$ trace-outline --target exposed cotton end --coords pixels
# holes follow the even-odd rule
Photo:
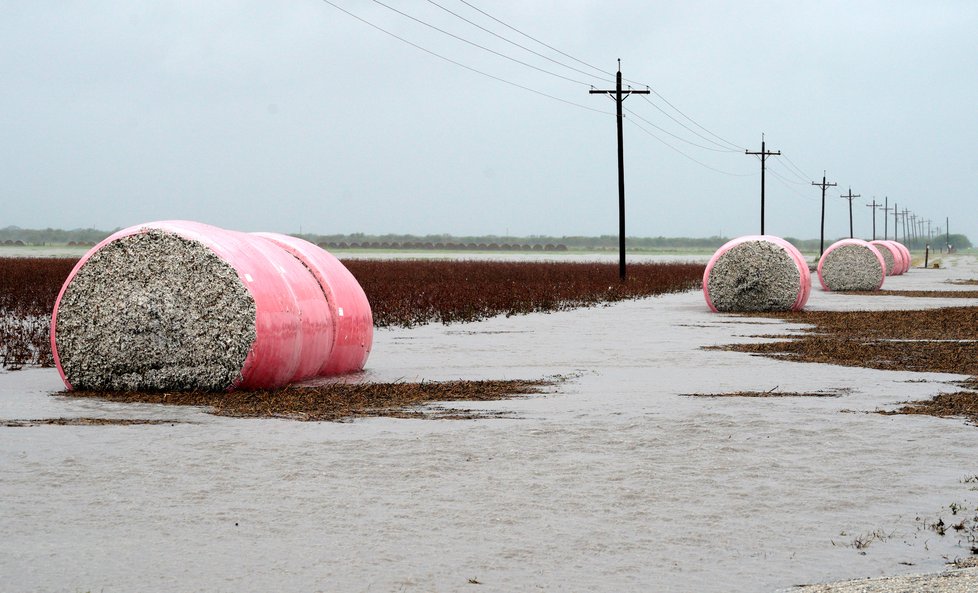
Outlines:
[[[256,304],[233,268],[202,244],[158,229],[117,239],[100,247],[77,271],[60,296],[54,334],[61,368],[67,382],[74,388],[98,390],[224,390],[237,381],[256,336]]]
[[[825,290],[838,291],[851,291],[878,290],[882,285],[885,276],[886,264],[884,257],[875,245],[856,239],[844,239],[830,246],[824,253],[819,262],[818,269],[819,281]]]
[[[777,237],[757,236],[736,239],[721,247],[712,258],[705,273],[703,289],[706,300],[711,309],[724,312],[780,311],[800,310],[807,301],[811,280],[807,265],[794,247]]]

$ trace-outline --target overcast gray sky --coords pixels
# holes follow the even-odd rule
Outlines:
[[[625,155],[629,236],[734,236],[759,232],[760,162],[743,149],[759,150],[763,131],[769,148],[785,155],[768,158],[766,232],[782,236],[819,237],[820,189],[810,184],[828,172],[826,235],[848,235],[847,188],[863,196],[853,202],[857,236],[871,233],[870,200],[889,200],[941,225],[950,216],[952,232],[972,233],[978,220],[978,1],[929,1],[509,0],[382,0],[393,9],[547,72],[511,61],[455,39],[370,0],[330,0],[336,5],[420,47],[507,82],[465,69],[377,30],[321,0],[0,1],[0,186],[4,198],[0,226],[116,228],[158,219],[188,218],[235,229],[304,232],[596,235],[617,233],[617,168],[614,101],[588,92],[590,85],[611,89],[618,58],[631,85],[659,93],[626,99]],[[533,55],[452,15],[448,10],[553,60]],[[519,31],[560,50],[557,54]]]

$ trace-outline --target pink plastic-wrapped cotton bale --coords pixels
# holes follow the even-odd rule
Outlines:
[[[882,242],[889,247],[894,256],[894,264],[893,275],[902,275],[908,268],[904,253],[902,249],[900,249],[899,244],[891,240],[885,240]]]
[[[706,302],[712,311],[722,312],[780,311],[801,310],[805,305],[811,292],[811,275],[806,261],[799,251],[784,239],[768,235],[739,237],[724,244],[713,256],[708,263],[703,277],[703,291]]]
[[[879,240],[869,241],[873,246],[877,248],[882,256],[886,265],[886,276],[896,275],[896,270],[902,267],[902,255],[895,246],[890,245],[888,241]]]
[[[273,233],[256,233],[256,235],[269,239],[301,261],[317,280],[324,294],[334,322],[334,337],[331,348],[331,354],[316,372],[314,376],[327,376],[357,371],[363,368],[372,345],[373,329],[372,313],[367,298],[360,285],[349,271],[335,256],[311,243],[299,238]]]
[[[881,287],[886,275],[886,263],[883,256],[875,245],[859,239],[843,239],[831,245],[823,254],[818,264],[817,274],[822,287],[829,291],[854,291],[877,290]]]
[[[342,274],[328,254],[309,243],[226,230],[190,221],[165,221],[139,225],[117,232],[86,253],[71,272],[56,301],[51,324],[51,342],[55,363],[68,389],[115,390],[187,390],[272,389],[327,373],[359,370],[365,362],[372,343],[372,321],[366,297],[350,273]],[[340,362],[334,361],[334,352],[339,352]]]

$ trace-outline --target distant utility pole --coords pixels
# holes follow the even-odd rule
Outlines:
[[[765,231],[765,181],[766,158],[769,156],[776,156],[781,155],[780,150],[772,152],[766,150],[766,144],[764,139],[764,135],[762,132],[762,143],[760,152],[745,150],[745,154],[750,155],[756,155],[760,156],[761,164],[761,235],[764,235]]]
[[[876,204],[874,196],[872,204],[866,204],[867,207],[872,207],[873,211],[872,240],[876,240],[876,208],[882,205],[877,203]]]
[[[888,205],[888,196],[885,196],[884,208],[880,209],[884,212],[884,240],[888,240],[888,213],[892,210]]]
[[[915,214],[911,213],[910,218],[911,225],[910,223],[912,242],[916,244],[917,238],[916,220],[917,218]]]
[[[908,223],[910,211],[905,208],[901,213],[902,220],[903,224],[904,235],[904,239],[909,247],[910,243],[908,232]]]
[[[898,230],[899,232],[898,219],[898,206],[895,201],[893,209],[894,215],[894,240],[899,242]]]
[[[949,241],[949,217],[946,217],[945,233],[946,235],[946,243],[948,248],[948,252],[950,252],[950,247],[951,245]]]
[[[854,198],[861,197],[859,194],[851,194],[851,187],[849,187],[847,195],[840,195],[841,198],[848,200],[849,204],[849,211],[850,233],[850,238],[854,238],[853,227],[852,201]]]
[[[613,95],[617,108],[617,133],[618,167],[619,209],[619,248],[620,254],[619,269],[620,281],[626,280],[625,251],[626,247],[625,214],[624,171],[623,146],[623,101],[632,94],[649,94],[651,90],[622,90],[622,79],[620,59],[619,58],[616,79],[616,88],[612,90],[603,90],[591,89],[588,94],[602,94]]]
[[[813,180],[812,185],[815,186],[820,187],[822,191],[821,218],[820,249],[820,259],[824,251],[824,234],[825,212],[825,196],[827,188],[837,186],[837,183],[826,183],[826,173],[823,169],[823,178],[821,183],[815,182]]]
[[[929,219],[925,222],[927,222],[927,226],[928,230],[927,234],[928,238],[928,243],[930,243],[932,239],[931,228],[932,219]]]

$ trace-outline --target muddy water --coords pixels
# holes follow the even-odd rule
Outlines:
[[[800,583],[939,570],[947,558],[969,555],[968,544],[926,528],[925,522],[952,518],[948,504],[962,504],[973,514],[978,498],[967,478],[978,473],[978,429],[955,420],[864,413],[946,390],[953,375],[889,372],[786,362],[698,348],[784,331],[782,323],[710,314],[698,292],[583,310],[378,333],[365,379],[534,378],[556,374],[569,376],[552,394],[520,400],[471,404],[473,408],[507,412],[509,417],[470,421],[371,419],[339,424],[217,418],[195,409],[80,401],[45,395],[61,386],[56,371],[28,370],[0,375],[0,419],[84,416],[174,419],[174,425],[0,427],[0,591],[586,591],[742,592],[775,591]],[[948,301],[836,295],[815,290],[808,307],[829,309],[940,306]],[[886,289],[955,288],[941,283],[947,278],[978,278],[978,263],[959,257],[958,266],[887,279]],[[774,389],[790,391],[848,388],[840,398],[690,398],[684,393]]]

